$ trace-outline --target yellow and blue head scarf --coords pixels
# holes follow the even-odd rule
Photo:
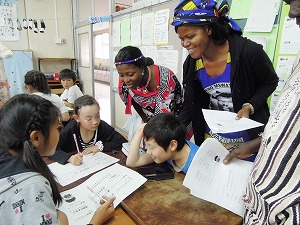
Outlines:
[[[174,10],[174,17],[171,21],[171,25],[177,27],[183,25],[206,25],[210,23],[217,22],[220,17],[225,17],[228,21],[228,22],[232,29],[236,31],[241,33],[241,29],[235,21],[226,14],[229,12],[229,6],[226,0],[182,0],[177,6]]]

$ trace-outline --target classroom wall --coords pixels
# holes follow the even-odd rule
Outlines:
[[[292,33],[293,27],[288,30],[282,31],[284,19],[281,15],[282,5],[282,1],[272,2],[273,7],[268,8],[268,14],[265,15],[265,11],[261,10],[257,10],[257,6],[252,8],[252,4],[256,6],[261,3],[257,1],[245,1],[241,2],[238,0],[228,0],[232,10],[230,14],[243,30],[243,36],[256,42],[263,45],[264,48],[270,59],[273,63],[280,80],[279,84],[275,92],[269,97],[268,101],[271,112],[275,105],[280,92],[286,80],[286,74],[288,74],[291,69],[293,58],[289,56],[297,53],[295,52],[288,52],[287,56],[280,57],[281,64],[277,66],[278,54],[274,54],[278,51],[282,43],[293,43],[296,47],[298,44],[294,37],[299,37],[299,35],[284,35],[286,36],[282,42],[281,37],[281,33],[290,32]],[[118,22],[133,17],[133,12],[137,14],[138,11],[145,15],[149,10],[153,12],[159,9],[168,8],[170,9],[170,19],[173,14],[173,10],[180,0],[164,1],[167,4],[160,4],[148,6],[149,2],[158,2],[155,0],[150,1],[143,0],[141,8],[137,7],[119,12],[112,15],[112,28]],[[117,90],[117,79],[114,79],[114,84],[112,85],[114,102],[113,106],[115,114],[115,117],[112,123],[116,126],[117,129],[124,131],[123,126],[128,119],[128,115],[124,115],[124,105],[120,100]],[[184,50],[180,49],[180,42],[174,31],[173,27],[169,26],[169,43],[166,45],[171,45],[179,52],[177,77],[181,80],[182,74],[181,70],[185,52]],[[113,57],[119,49],[113,46]],[[119,77],[114,68],[113,75],[114,78]],[[289,60],[290,65],[283,65],[285,60]],[[286,44],[285,54],[291,47]],[[116,37],[113,32],[111,37]],[[261,23],[261,21],[265,21],[268,23]],[[235,3],[233,8],[232,6],[233,2]],[[250,17],[249,24],[247,22]],[[113,65],[113,61],[111,61],[111,65]],[[240,9],[244,6],[243,10]],[[281,31],[279,33],[279,27]],[[122,35],[127,32],[123,32]]]
[[[56,0],[57,8],[57,29],[56,26],[55,13],[54,0],[17,0],[17,6],[18,18],[22,21],[21,24],[23,27],[23,18],[30,18],[38,20],[38,26],[40,29],[40,19],[44,20],[46,27],[45,33],[35,33],[30,29],[20,31],[20,40],[12,42],[8,41],[2,43],[12,50],[31,50],[33,54],[33,63],[34,69],[38,69],[37,62],[37,57],[52,58],[74,58],[74,52],[73,30],[72,19],[72,0]],[[66,39],[66,44],[62,44],[60,45],[55,43],[55,37]]]

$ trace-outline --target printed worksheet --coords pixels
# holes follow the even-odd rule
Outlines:
[[[245,210],[242,197],[245,191],[246,183],[253,165],[254,163],[242,160],[235,159],[228,165],[223,164],[223,160],[228,153],[227,149],[215,139],[211,138],[207,138],[199,148],[193,160],[185,177],[183,184],[191,190],[191,194],[197,197],[216,204],[233,212],[241,216],[243,216]]]
[[[225,133],[241,131],[261,126],[265,125],[263,124],[255,121],[248,118],[242,118],[238,120],[235,119],[237,114],[232,112],[216,110],[202,109],[205,120],[208,125],[212,131],[212,132],[217,133]]]
[[[94,213],[99,206],[100,208],[100,201],[103,195],[110,197],[115,196],[114,207],[117,207],[121,201],[122,201],[129,195],[147,181],[143,176],[133,170],[123,166],[119,164],[115,164],[95,174],[78,186],[74,188],[67,191],[62,192],[63,202],[59,209],[67,214],[69,220],[69,224],[76,225],[88,224]]]
[[[113,157],[101,152],[97,152],[94,156],[93,154],[84,155],[83,158],[82,164],[78,166],[75,166],[70,163],[63,165],[56,162],[49,164],[48,166],[52,172],[56,177],[59,183],[63,186],[65,186],[71,183],[92,173],[102,169],[115,163],[119,161],[119,159]]]

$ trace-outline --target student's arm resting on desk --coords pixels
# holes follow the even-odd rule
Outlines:
[[[73,154],[72,153],[77,151],[75,142],[74,141],[73,132],[74,134],[73,126],[76,126],[76,122],[75,122],[71,120],[67,126],[61,131],[58,144],[57,143],[56,151],[50,158],[55,161],[61,164],[65,164],[68,162],[70,162],[75,165],[78,165],[82,162],[76,162],[80,159],[75,160],[74,157],[79,154],[72,156]]]
[[[69,162],[70,163],[77,166],[81,164],[83,159],[83,154],[81,153],[73,154],[70,152],[66,152],[62,150],[67,148],[68,147],[64,146],[63,138],[64,137],[60,136],[60,139],[56,149],[56,151],[51,157],[51,159],[61,164],[65,164]],[[69,148],[73,145],[69,144]],[[77,149],[72,150],[75,152],[76,150]]]
[[[139,152],[140,146],[140,145],[143,135],[143,129],[145,125],[145,123],[139,127],[132,140],[130,144],[129,151],[126,161],[126,165],[130,167],[137,167],[144,166],[149,164],[154,163],[154,161],[151,156],[152,155],[146,154],[142,154],[141,156]]]
[[[73,103],[69,103],[69,102],[65,100],[63,101],[65,105],[66,106],[72,108],[74,108],[74,104]]]
[[[69,160],[72,156],[72,153],[67,153],[58,148],[57,148],[55,152],[51,157],[50,155],[50,159],[61,164],[65,164],[69,162]]]
[[[247,142],[239,143],[234,143],[228,144],[224,147],[229,148],[235,144],[238,144],[239,146],[239,147],[233,150],[224,158],[223,163],[225,164],[229,164],[232,160],[233,158],[237,158],[241,159],[249,157],[252,154],[256,152],[258,152],[261,142],[262,137],[259,137],[255,139]]]
[[[68,159],[68,163],[69,162],[74,165],[77,166],[81,164],[83,159],[83,155],[82,153],[78,153],[76,154],[75,154],[69,157],[71,158]]]

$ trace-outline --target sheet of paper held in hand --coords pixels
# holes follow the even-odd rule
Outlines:
[[[115,164],[95,174],[78,186],[72,189],[62,192],[61,195],[63,198],[63,202],[59,209],[67,214],[69,220],[69,224],[76,225],[88,224],[90,221],[96,209],[100,207],[100,200],[104,194],[109,197],[115,196],[114,207],[117,207],[119,203],[123,200],[148,180],[138,173],[126,167],[122,166],[118,164]]]
[[[242,160],[234,159],[230,164],[226,165],[222,162],[224,158],[228,153],[225,147],[216,140],[217,139],[209,138],[202,143],[193,160],[185,177],[183,184],[191,190],[191,194],[197,197],[216,204],[241,216],[243,216],[245,210],[242,197],[245,192],[246,183],[254,163]]]
[[[265,125],[263,124],[255,121],[248,118],[242,118],[238,120],[235,119],[237,114],[232,112],[215,110],[202,109],[205,120],[208,125],[212,131],[212,132],[217,133],[223,133],[236,132],[245,130],[261,126]]]
[[[48,166],[52,172],[57,178],[59,183],[63,186],[65,186],[75,181],[92,173],[102,169],[110,165],[119,161],[119,159],[113,157],[101,152],[97,152],[95,155],[91,154],[85,155],[83,157],[82,164],[78,166],[75,166],[70,163],[68,163],[64,165],[57,163],[57,162],[49,164]]]

